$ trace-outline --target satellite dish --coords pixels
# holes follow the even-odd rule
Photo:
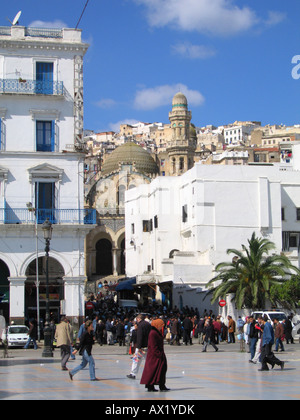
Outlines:
[[[17,25],[19,23],[19,19],[21,15],[22,12],[20,10],[15,17],[12,23],[13,26]]]
[[[7,19],[11,24],[12,25],[14,26],[19,24],[19,19],[21,15],[22,11],[19,11],[13,20],[14,21],[10,21],[7,17]]]

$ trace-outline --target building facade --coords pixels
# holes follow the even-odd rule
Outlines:
[[[50,309],[56,321],[60,313],[64,313],[77,325],[84,314],[84,285],[86,280],[85,269],[84,244],[85,236],[95,223],[95,212],[84,208],[83,174],[84,170],[83,117],[83,58],[89,46],[81,41],[81,30],[59,29],[26,28],[22,26],[0,27],[0,113],[1,135],[0,166],[0,250],[1,292],[8,295],[6,308],[3,302],[1,310],[9,320],[23,323],[31,317],[45,318],[46,271],[45,248],[42,226],[47,218],[52,224],[53,230],[49,258]]]
[[[137,284],[146,298],[150,286],[156,288],[156,293],[151,297],[161,300],[174,307],[181,308],[186,305],[197,307],[200,312],[211,307],[209,300],[202,302],[207,284],[215,275],[214,269],[217,264],[228,260],[227,249],[232,248],[242,250],[242,245],[247,243],[254,231],[258,237],[267,238],[275,243],[277,253],[286,252],[293,264],[299,267],[300,203],[300,169],[284,170],[279,166],[230,166],[202,165],[197,162],[194,167],[180,177],[158,177],[148,185],[142,185],[126,193],[125,213],[126,255],[127,276],[137,276]],[[150,226],[148,230],[143,229],[145,225]]]

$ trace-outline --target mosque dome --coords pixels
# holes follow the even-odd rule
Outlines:
[[[173,97],[172,106],[172,108],[176,107],[180,107],[187,108],[188,106],[187,98],[186,97],[183,93],[179,92]]]
[[[101,173],[103,177],[104,176],[114,172],[119,172],[121,165],[134,165],[136,171],[145,174],[156,174],[159,172],[158,167],[151,155],[147,152],[144,148],[137,144],[132,142],[128,142],[116,148],[104,162]]]

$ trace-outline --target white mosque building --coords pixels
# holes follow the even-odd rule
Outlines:
[[[217,264],[228,260],[227,249],[232,248],[242,250],[242,244],[246,244],[254,231],[258,237],[267,238],[275,243],[277,253],[285,252],[295,266],[299,266],[300,232],[300,144],[293,145],[294,165],[293,169],[279,165],[273,166],[245,165],[241,166],[207,165],[196,163],[194,167],[178,177],[168,176],[159,176],[149,184],[141,185],[126,192],[125,206],[126,268],[128,277],[137,276],[135,289],[139,291],[142,300],[151,298],[162,302],[167,306],[181,308],[187,305],[202,310],[211,308],[209,300],[203,301],[207,283],[215,276],[214,269]],[[228,301],[226,308],[229,313],[233,309]]]

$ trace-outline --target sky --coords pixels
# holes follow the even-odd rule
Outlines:
[[[9,21],[21,10],[20,25],[34,27],[75,28],[80,18],[79,27],[82,31],[82,39],[90,45],[84,60],[84,128],[95,132],[118,131],[121,123],[152,122],[169,123],[168,115],[171,110],[172,98],[179,90],[186,95],[192,115],[192,123],[199,128],[211,124],[217,126],[240,121],[259,121],[263,124],[282,124],[289,126],[300,123],[300,0],[87,0],[11,0],[7,2],[2,0],[0,26],[10,26]]]

